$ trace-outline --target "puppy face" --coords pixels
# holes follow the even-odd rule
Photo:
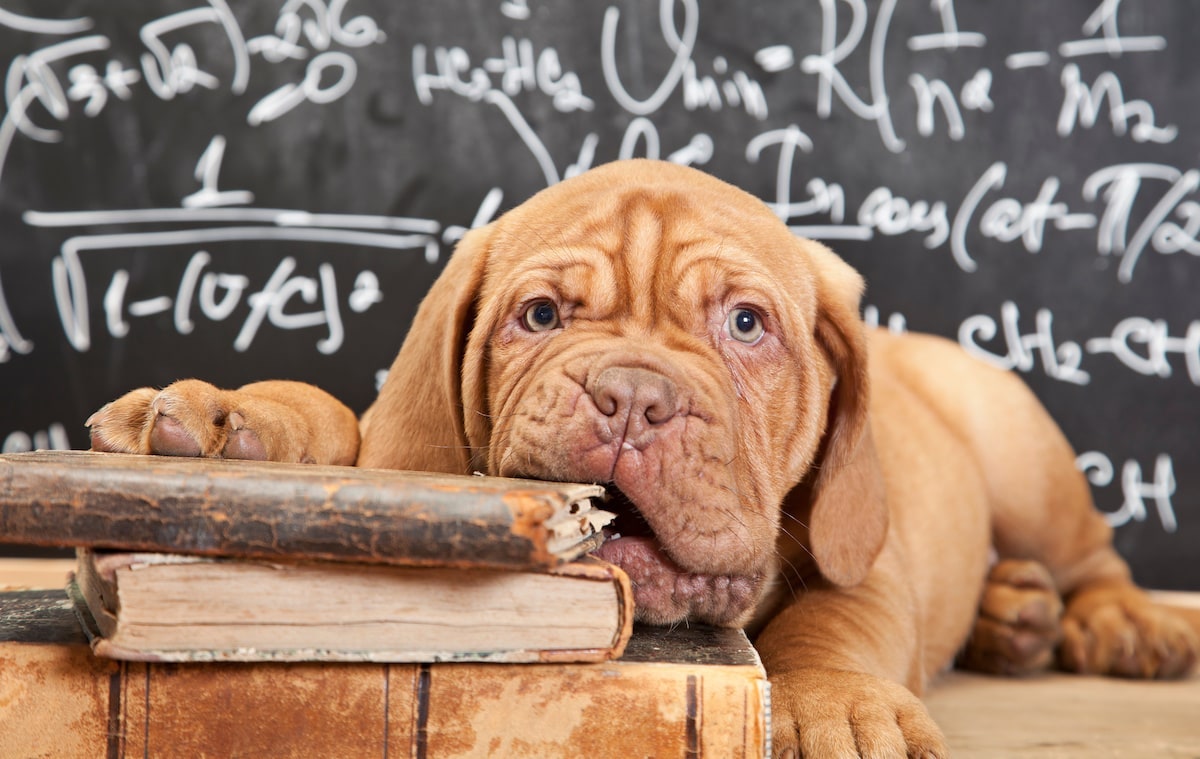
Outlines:
[[[754,608],[774,570],[780,503],[812,463],[824,431],[834,369],[814,337],[818,320],[818,281],[800,243],[759,202],[706,175],[661,163],[614,171],[596,170],[550,189],[507,215],[490,231],[475,320],[465,351],[463,395],[467,438],[489,474],[608,484],[615,494],[606,507],[619,513],[615,535],[597,554],[631,574],[639,619],[660,624],[691,618],[718,624],[740,624]]]

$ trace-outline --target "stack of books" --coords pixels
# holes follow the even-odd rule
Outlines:
[[[767,748],[769,688],[757,656],[739,630],[634,628],[631,584],[621,569],[588,556],[604,539],[603,490],[597,486],[365,469],[67,452],[0,455],[0,543],[76,546],[79,560],[66,592],[0,593],[0,661],[23,672],[19,699],[0,700],[0,755],[137,753],[226,754],[308,755],[325,745],[341,755],[351,743],[410,755],[762,755]],[[48,732],[45,719],[65,710],[77,712],[75,722]],[[62,751],[63,729],[79,738],[77,753]],[[288,735],[262,726],[267,718]]]

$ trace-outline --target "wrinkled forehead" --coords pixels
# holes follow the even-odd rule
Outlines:
[[[730,277],[753,277],[756,273],[798,288],[811,281],[811,271],[790,231],[761,201],[721,181],[697,171],[669,165],[636,163],[599,168],[547,189],[500,219],[491,247],[492,265],[512,276],[550,266],[558,269],[607,262],[617,270],[613,274],[634,281],[650,282],[652,274],[681,277],[693,266],[703,266]]]

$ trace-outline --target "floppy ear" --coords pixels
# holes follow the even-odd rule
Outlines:
[[[471,413],[462,395],[462,357],[475,317],[476,300],[482,283],[492,225],[469,231],[460,241],[447,264],[420,305],[407,336],[374,403],[362,417],[362,441],[357,466],[467,474],[473,457],[464,429],[464,415]]]
[[[809,518],[809,547],[822,574],[833,584],[844,587],[863,582],[883,545],[888,525],[888,513],[880,465],[873,443],[868,419],[869,397],[866,334],[858,309],[864,282],[858,273],[830,250],[817,243],[806,243],[810,259],[814,262],[818,283],[818,312],[815,332],[817,341],[835,370],[835,381],[830,400],[825,438],[817,461]]]

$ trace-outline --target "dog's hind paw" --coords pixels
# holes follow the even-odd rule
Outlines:
[[[1065,669],[1081,673],[1143,678],[1174,678],[1186,676],[1195,669],[1200,650],[1196,632],[1183,620],[1164,608],[1155,605],[1143,591],[1124,580],[1086,586],[1071,595],[1063,621],[1063,641],[1059,655],[1060,663]]]
[[[987,579],[974,629],[957,663],[967,669],[1001,675],[1027,675],[1046,670],[1053,664],[1056,648],[1061,638],[1060,620],[1064,607],[1049,571],[1039,562],[1007,559],[996,563]]]

